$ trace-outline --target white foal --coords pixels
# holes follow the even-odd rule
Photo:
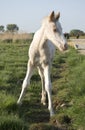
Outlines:
[[[17,102],[18,103],[20,103],[25,91],[26,87],[29,86],[31,77],[33,73],[34,68],[37,67],[39,72],[40,78],[41,76],[42,88],[42,96],[41,101],[43,104],[44,106],[46,103],[46,94],[47,92],[48,100],[48,108],[50,112],[50,116],[52,116],[54,114],[52,105],[51,92],[52,86],[50,76],[50,68],[55,51],[55,47],[56,47],[61,51],[63,51],[67,49],[67,43],[62,32],[62,30],[61,26],[59,22],[60,13],[55,14],[54,11],[50,14],[50,15],[44,18],[42,24],[41,28],[35,33],[34,37],[29,49],[29,58],[27,70],[26,76],[23,82],[22,86],[22,90],[19,98]]]

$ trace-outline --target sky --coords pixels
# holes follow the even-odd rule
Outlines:
[[[62,26],[63,30],[63,32],[69,32],[73,29],[77,29],[81,30],[85,32],[85,0],[0,0],[0,25],[4,25],[6,27],[7,24],[17,24],[18,28],[19,26],[20,31],[25,32],[34,32],[38,30],[41,25],[42,18],[48,15],[54,10],[56,12],[60,12],[60,22]]]

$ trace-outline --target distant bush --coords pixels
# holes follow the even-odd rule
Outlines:
[[[74,29],[70,31],[70,36],[77,36],[75,37],[79,36],[83,36],[84,34],[84,32],[80,30],[76,29]]]
[[[6,27],[8,32],[13,32],[11,33],[16,32],[20,29],[19,28],[16,24],[8,24]]]
[[[2,25],[0,25],[0,33],[3,33],[4,31],[4,26]]]
[[[69,33],[64,33],[65,38],[68,39],[69,39],[70,36]]]
[[[7,43],[12,43],[13,41],[13,40],[9,38],[10,39],[6,39],[2,40],[2,42]]]

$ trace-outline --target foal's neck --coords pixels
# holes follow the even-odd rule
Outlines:
[[[40,35],[39,46],[40,47],[42,48],[46,41],[47,41],[44,30],[44,27],[42,26],[39,31],[40,31]]]

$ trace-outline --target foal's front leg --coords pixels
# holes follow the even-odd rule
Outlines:
[[[50,112],[50,116],[53,116],[54,114],[52,105],[52,101],[51,96],[52,86],[50,76],[50,67],[51,66],[47,65],[44,67],[44,71],[45,83],[45,89],[47,93],[48,99],[48,108]]]
[[[32,75],[34,67],[33,66],[29,60],[28,62],[27,71],[24,81],[23,81],[21,93],[17,102],[19,104],[21,104],[21,100],[24,95],[25,91],[27,86],[30,85],[30,79]]]

